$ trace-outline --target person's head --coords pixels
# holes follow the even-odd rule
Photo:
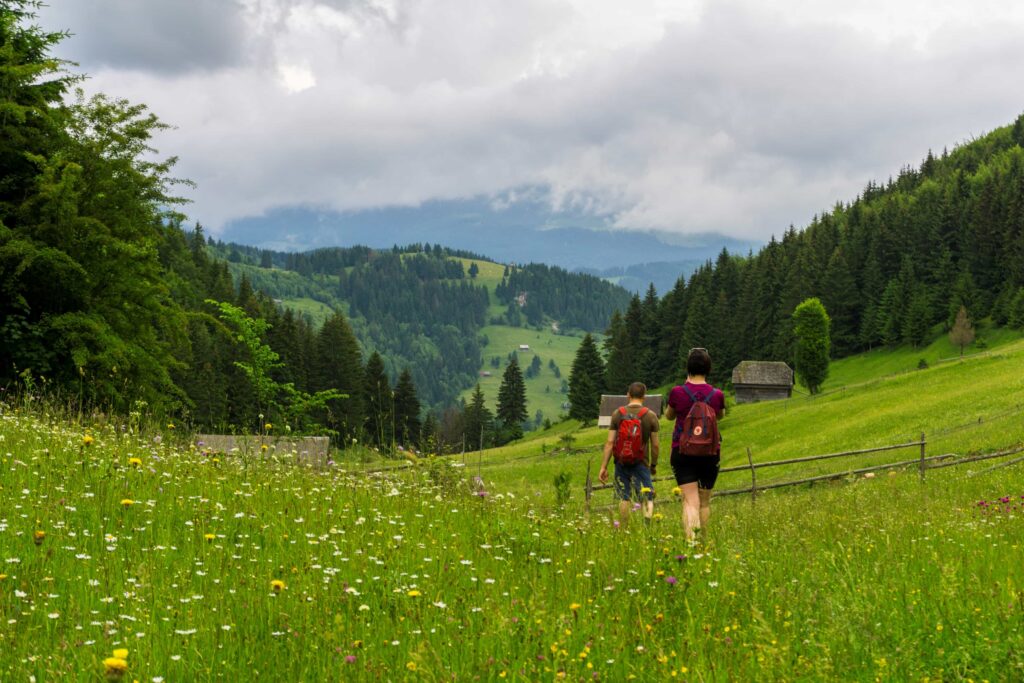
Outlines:
[[[688,376],[706,376],[710,374],[712,367],[711,359],[706,349],[702,348],[694,348],[689,351],[686,364]]]
[[[641,382],[633,382],[628,389],[627,394],[630,399],[643,399],[646,394],[646,386]]]

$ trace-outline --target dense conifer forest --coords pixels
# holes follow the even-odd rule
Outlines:
[[[596,407],[594,395],[606,390],[621,392],[630,377],[641,378],[652,386],[680,380],[685,374],[683,359],[691,347],[706,347],[714,359],[713,381],[728,385],[734,365],[745,359],[794,361],[792,313],[807,297],[819,297],[831,318],[832,356],[841,357],[882,346],[918,345],[951,328],[962,306],[972,322],[988,319],[997,326],[1024,327],[1024,115],[1015,122],[936,157],[930,152],[918,168],[907,167],[885,184],[869,183],[859,197],[818,216],[802,231],[791,227],[756,253],[738,257],[723,250],[716,260],[705,264],[688,279],[680,278],[673,289],[659,300],[652,289],[613,315],[606,331],[605,356],[608,361],[603,385],[586,387],[584,404]]]

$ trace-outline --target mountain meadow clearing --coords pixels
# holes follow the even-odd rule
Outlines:
[[[875,476],[718,499],[703,544],[685,544],[670,484],[661,481],[655,524],[616,528],[610,515],[611,492],[596,491],[589,513],[582,503],[587,460],[596,471],[603,431],[566,422],[507,448],[450,459],[424,459],[399,471],[363,472],[343,459],[321,471],[293,464],[294,454],[271,452],[255,461],[209,452],[172,428],[150,429],[100,416],[77,418],[23,399],[3,406],[0,438],[0,680],[20,681],[395,680],[933,680],[1020,680],[1024,673],[1024,565],[1020,563],[1024,497],[1023,465],[990,469],[996,460],[929,471],[922,484],[915,466]],[[928,454],[995,451],[1024,441],[1019,401],[1024,393],[1024,341],[1009,338],[980,356],[868,381],[816,397],[732,407],[723,423],[726,465],[745,462],[748,444],[757,461],[891,443],[928,433]],[[853,467],[846,460],[784,467],[772,477],[786,478]],[[552,477],[563,470],[572,476],[569,500],[558,507]],[[749,485],[749,473],[722,476],[721,488]],[[836,363],[835,374],[853,380],[856,358]],[[914,455],[881,454],[856,459],[856,466]]]

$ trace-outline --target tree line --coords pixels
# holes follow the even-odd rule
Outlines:
[[[907,167],[883,185],[870,182],[858,198],[815,217],[803,231],[791,227],[754,254],[739,256],[723,251],[659,299],[653,288],[610,316],[602,352],[590,337],[580,346],[570,378],[571,415],[579,419],[593,419],[601,392],[623,393],[629,381],[639,379],[653,387],[683,379],[685,355],[691,347],[707,347],[714,360],[712,382],[729,385],[733,367],[743,359],[795,361],[793,310],[803,301],[816,296],[829,314],[832,356],[840,357],[882,346],[922,345],[939,332],[951,330],[962,308],[967,322],[989,319],[996,325],[1024,326],[1024,114],[1012,124],[938,156],[929,153],[918,168]]]
[[[500,284],[496,286],[496,297],[507,307],[498,323],[519,326],[525,324],[536,326],[548,319],[557,321],[563,329],[574,328],[591,332],[603,329],[614,310],[623,308],[628,304],[629,294],[625,289],[592,275],[580,273],[571,273],[560,267],[541,264],[530,264],[523,266],[507,266]]]

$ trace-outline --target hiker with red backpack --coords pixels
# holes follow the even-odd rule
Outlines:
[[[653,485],[652,476],[656,471],[659,453],[657,434],[659,427],[658,417],[642,404],[647,390],[642,382],[633,382],[627,390],[628,403],[614,412],[611,418],[609,434],[604,447],[604,457],[598,477],[603,484],[608,480],[608,466],[613,454],[615,459],[615,487],[620,499],[619,507],[620,521],[624,525],[628,522],[631,494],[641,500],[645,524],[650,524],[653,516]]]
[[[723,392],[709,384],[706,379],[711,370],[711,358],[705,348],[690,349],[687,359],[687,379],[685,384],[675,386],[669,394],[665,417],[677,420],[672,436],[671,465],[682,496],[682,518],[687,539],[693,541],[697,530],[705,528],[709,518],[711,493],[719,472],[721,445],[718,422],[724,415],[725,404]]]

